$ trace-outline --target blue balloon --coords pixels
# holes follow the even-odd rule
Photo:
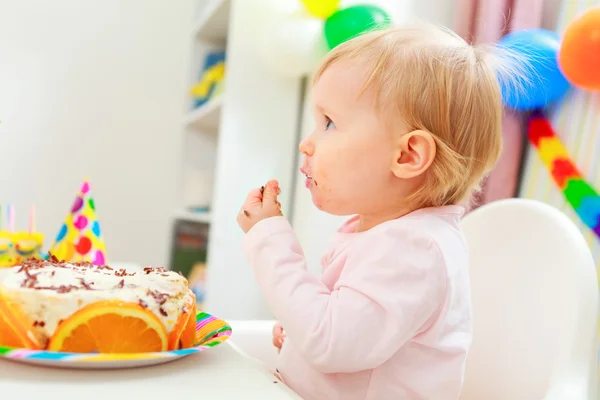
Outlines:
[[[515,83],[501,82],[503,102],[506,107],[522,111],[527,111],[544,107],[564,96],[571,86],[560,70],[557,59],[560,46],[560,36],[554,32],[543,29],[529,29],[513,32],[503,37],[498,44],[503,47],[513,51],[526,62],[521,71],[526,76],[518,77]]]

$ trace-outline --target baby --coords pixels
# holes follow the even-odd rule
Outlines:
[[[309,274],[301,247],[288,221],[282,215],[278,201],[279,187],[275,179],[250,192],[238,215],[238,222],[244,233],[244,251],[269,306],[279,322],[275,328],[273,342],[280,350],[277,373],[283,381],[305,399],[410,399],[457,400],[464,380],[465,364],[472,337],[472,313],[468,267],[468,249],[459,225],[465,203],[501,154],[501,93],[498,79],[500,54],[471,46],[454,33],[427,25],[414,28],[392,28],[365,34],[332,49],[314,76],[313,110],[317,128],[299,146],[304,159],[301,169],[316,208],[335,215],[353,215],[336,233],[322,261],[322,273],[319,277]]]

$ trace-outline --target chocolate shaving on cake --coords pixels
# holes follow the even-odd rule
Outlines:
[[[123,288],[124,286],[124,279],[122,279],[116,286],[116,288]]]
[[[112,270],[114,269],[107,265],[96,265],[91,262],[87,261],[80,261],[76,262],[71,262],[70,264],[75,266],[91,268],[99,270]]]
[[[159,307],[159,310],[160,314],[164,316],[165,317],[169,316],[168,315],[168,313],[161,307]]]
[[[152,290],[148,290],[147,293],[155,299],[159,305],[163,305],[167,300],[169,296],[167,294]]]
[[[161,274],[167,273],[167,270],[163,267],[145,267],[143,270],[144,273],[147,274],[154,272]]]
[[[71,266],[72,265],[80,267],[94,268],[95,266],[93,263],[85,261],[79,261],[77,262],[71,262]]]
[[[76,286],[72,285],[61,285],[56,289],[55,290],[59,293],[67,293],[71,291],[71,290],[75,290],[80,289]],[[53,285],[51,288],[55,288]]]
[[[33,288],[37,282],[37,274],[34,274],[30,273],[28,269],[25,269],[24,271],[26,278],[23,282],[22,281],[21,287],[29,288]]]
[[[126,276],[128,275],[125,269],[121,269],[115,272],[116,277],[117,276],[120,277]]]
[[[58,293],[67,293],[74,289],[76,290],[78,289],[76,286],[72,285],[60,285],[57,290]]]
[[[22,282],[21,287],[26,288],[35,288],[37,281],[38,280],[34,279],[27,278]]]
[[[33,326],[36,327],[42,327],[42,329],[45,325],[45,322],[43,321],[34,321]]]
[[[101,267],[96,266],[92,263],[84,261],[73,262],[69,263],[64,260],[59,260],[53,253],[49,253],[48,259],[45,260],[36,258],[29,258],[22,261],[18,272],[22,272],[27,271],[33,269],[38,269],[50,266],[53,266],[59,268],[65,268],[70,265],[80,267],[95,268],[99,268],[101,269],[106,268],[111,269],[107,266]]]
[[[80,288],[76,286],[72,285],[61,285],[59,286],[34,286],[31,288],[38,290],[52,290],[62,294],[63,293],[67,293],[73,290],[79,290]]]
[[[47,265],[53,265],[53,263],[49,261],[32,258],[28,258],[30,259],[27,259],[22,262],[18,271],[19,273],[21,272],[28,271],[32,269],[38,269],[43,267]]]
[[[139,300],[138,302],[140,306],[144,308],[148,308],[148,306],[144,300],[140,299]]]
[[[92,283],[93,285],[93,282],[90,284],[87,283],[84,278],[77,278],[80,282],[83,287],[84,288],[88,290],[94,290],[91,286]]]
[[[48,256],[49,261],[53,263],[59,263],[61,262],[53,253],[49,252]]]
[[[51,273],[51,277],[54,277],[55,276],[55,272],[57,271],[52,271]]]

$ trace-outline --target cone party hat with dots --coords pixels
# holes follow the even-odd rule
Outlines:
[[[102,265],[106,264],[106,253],[104,241],[101,234],[100,225],[96,217],[95,206],[93,198],[90,191],[90,186],[87,178],[83,183],[79,192],[65,221],[60,230],[50,251],[57,259],[71,262],[84,261],[90,262],[96,265]]]

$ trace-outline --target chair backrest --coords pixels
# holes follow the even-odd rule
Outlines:
[[[537,201],[521,199],[507,199],[488,204],[466,215],[461,223],[470,249],[470,271],[474,319],[474,332],[473,343],[468,359],[462,400],[540,400],[545,398],[550,388],[570,374],[583,375],[584,382],[589,382],[588,376],[593,375],[595,383],[597,363],[598,284],[594,262],[588,246],[581,233],[572,221],[557,209]]]

